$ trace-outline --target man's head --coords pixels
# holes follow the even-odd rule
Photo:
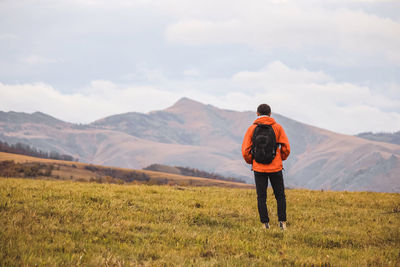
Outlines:
[[[257,109],[257,114],[258,116],[265,115],[270,116],[271,114],[271,109],[269,105],[265,104],[260,104]]]

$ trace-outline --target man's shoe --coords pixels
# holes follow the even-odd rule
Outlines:
[[[268,229],[270,228],[269,223],[263,223],[263,228]]]
[[[280,221],[279,224],[279,228],[280,226],[281,230],[286,230],[286,222],[284,221]]]

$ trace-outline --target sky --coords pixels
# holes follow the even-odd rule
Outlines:
[[[274,112],[302,122],[345,134],[356,134],[362,132],[394,132],[400,130],[400,15],[400,0],[390,0],[239,0],[116,0],[112,1],[100,0],[0,0],[0,110],[26,112],[40,111],[69,122],[88,123],[107,116],[127,112],[146,112],[167,108],[181,98],[186,97],[221,108],[242,111],[255,111],[260,103],[269,103]]]

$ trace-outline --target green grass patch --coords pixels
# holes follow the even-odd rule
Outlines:
[[[189,187],[134,185],[122,185],[22,179],[0,179],[0,266],[69,266],[74,265],[97,266],[101,265],[122,266],[181,266],[279,266],[283,265],[320,266],[400,266],[400,194],[360,192],[341,192],[298,190],[287,190],[288,231],[279,231],[276,213],[276,204],[272,191],[268,191],[268,205],[271,217],[271,230],[263,230],[258,220],[255,189],[240,189],[213,187]]]

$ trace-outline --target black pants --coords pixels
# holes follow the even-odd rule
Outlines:
[[[286,221],[286,200],[285,196],[283,178],[282,171],[272,173],[268,173],[258,172],[254,171],[257,195],[258,207],[259,214],[261,222],[265,223],[269,222],[268,212],[266,203],[268,182],[268,178],[269,178],[272,186],[277,203],[277,207],[278,217],[279,221]]]

